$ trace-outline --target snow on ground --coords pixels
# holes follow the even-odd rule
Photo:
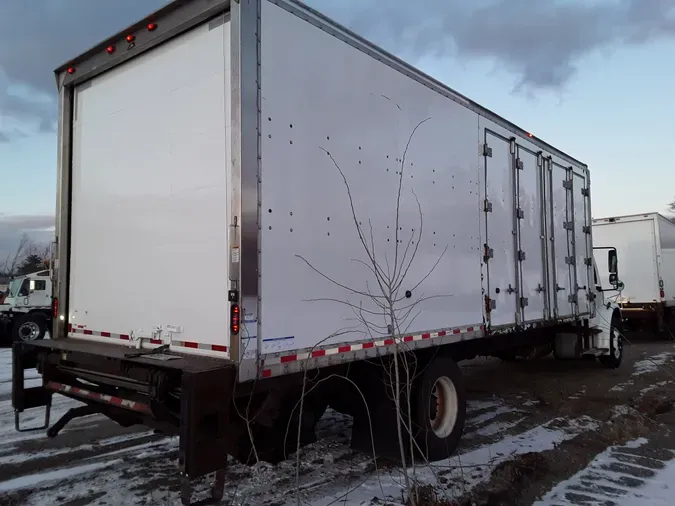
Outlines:
[[[675,356],[675,352],[663,352],[635,363],[634,368],[633,376],[637,376],[654,372],[660,369]]]
[[[641,438],[617,447],[612,447],[599,454],[588,466],[567,480],[558,484],[540,500],[532,506],[558,506],[584,504],[593,505],[634,506],[669,506],[673,504],[675,495],[675,450],[649,448],[647,439]]]

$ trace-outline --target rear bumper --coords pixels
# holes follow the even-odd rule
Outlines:
[[[17,413],[42,405],[41,401],[54,392],[79,400],[123,426],[145,425],[180,437],[179,461],[180,471],[190,478],[198,477],[225,467],[227,452],[226,438],[236,374],[235,364],[228,360],[173,353],[151,354],[146,350],[136,350],[116,345],[70,339],[15,343],[13,350],[13,406]],[[24,388],[23,371],[36,366],[43,380],[43,386],[31,389]],[[138,351],[146,354],[136,357]]]

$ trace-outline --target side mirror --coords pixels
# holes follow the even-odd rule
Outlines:
[[[608,250],[608,262],[609,282],[615,287],[617,287],[619,282],[618,271],[618,257],[616,249],[613,248]]]

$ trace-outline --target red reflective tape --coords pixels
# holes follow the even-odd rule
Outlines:
[[[425,333],[421,335],[422,339],[429,339],[431,337],[430,333]]]
[[[297,354],[295,354],[293,355],[282,356],[280,359],[281,364],[282,363],[285,363],[295,361],[297,360]]]
[[[223,352],[227,352],[228,349],[227,346],[219,345],[212,345],[211,348],[214,351]]]
[[[393,345],[394,343],[394,339],[385,339],[384,341],[384,345]]]
[[[199,344],[195,342],[189,342],[185,341],[187,342],[183,342],[183,346],[189,348],[193,348],[195,349],[199,347]],[[161,344],[161,341],[160,342]]]
[[[99,334],[103,337],[111,337],[111,333],[107,332],[102,332]]]
[[[125,340],[130,340],[130,336],[125,334],[121,334],[119,337],[120,339]]]
[[[439,338],[440,337],[446,336],[447,332],[445,331],[439,331],[438,334]]]
[[[372,342],[366,342],[368,343],[363,343],[362,348],[365,349],[369,349],[374,347],[374,343]]]
[[[404,336],[403,341],[405,342],[409,342],[413,341],[414,337],[412,336]]]
[[[460,334],[461,332],[461,330],[456,328],[457,329],[453,329],[453,334]]]
[[[474,331],[474,327],[469,327],[465,330],[467,330],[467,332],[472,332]]]
[[[267,369],[262,371],[261,376],[265,378],[268,377],[270,377],[272,375],[272,371],[269,369]]]
[[[83,329],[83,334],[88,335],[93,335],[93,334],[92,330],[89,330],[85,329],[84,331]]]
[[[150,344],[159,345],[163,344],[163,342],[162,340],[154,339],[150,339]]]
[[[338,353],[343,353],[348,352],[351,350],[351,346],[349,345],[345,346],[338,347]]]
[[[482,332],[485,328],[482,324],[479,328]]]
[[[326,351],[324,350],[314,350],[316,351],[312,351],[312,358],[314,358],[321,357],[326,355]]]

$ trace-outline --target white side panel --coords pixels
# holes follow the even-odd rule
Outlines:
[[[404,332],[476,325],[483,322],[479,225],[482,213],[479,191],[478,115],[468,110],[271,3],[263,1],[261,21],[262,127],[261,238],[261,333],[264,353],[360,339],[387,334],[385,319],[372,313],[382,313],[366,293],[381,294],[367,259],[353,220],[346,185],[331,156],[343,172],[353,199],[355,212],[368,244],[373,244],[379,267],[386,270],[414,258],[398,294],[411,290],[412,298],[399,301]],[[407,142],[417,126],[405,157],[400,213],[398,259],[396,253],[396,209],[399,174]],[[371,323],[369,329],[359,320],[363,317]],[[408,312],[418,299],[425,299]]]
[[[675,305],[675,224],[662,216],[658,216],[661,251],[660,277],[663,282],[664,299],[668,305]]]
[[[519,236],[520,250],[526,255],[520,263],[521,269],[521,287],[522,296],[528,300],[522,310],[524,323],[542,320],[546,317],[545,306],[546,283],[544,274],[545,264],[545,257],[542,216],[544,205],[541,182],[541,169],[536,152],[523,146],[518,145],[518,157],[522,163],[522,169],[518,171],[519,207],[522,212],[519,224]]]
[[[93,79],[75,90],[76,114],[73,129],[72,234],[69,322],[79,328],[102,333],[148,336],[155,326],[176,326],[184,329],[173,338],[200,344],[193,353],[213,353],[212,349],[228,346],[228,240],[229,94],[229,25],[228,21],[215,28],[203,25]]]
[[[651,302],[659,300],[659,295],[654,220],[650,216],[648,219],[608,222],[596,222],[593,226],[593,239],[595,247],[613,247],[617,249],[619,272],[619,277],[625,286],[621,294],[621,300],[625,302]],[[595,256],[601,272],[607,273],[607,250],[595,250]],[[601,279],[603,286],[609,286],[608,279]]]
[[[497,129],[485,121],[486,127],[484,140],[492,151],[492,156],[485,157],[485,170],[486,198],[492,207],[491,211],[485,213],[487,224],[487,249],[489,258],[487,264],[489,295],[494,302],[490,317],[490,323],[493,328],[516,323],[517,302],[519,296],[516,273],[516,251],[515,192],[513,161],[509,141],[490,128]]]
[[[571,239],[565,226],[571,214],[568,210],[568,192],[563,183],[568,180],[568,170],[554,161],[551,166],[551,192],[553,200],[552,219],[552,228],[554,235],[554,260],[555,284],[552,288],[553,295],[556,299],[558,317],[567,317],[575,314],[574,307],[569,298],[573,293],[573,272],[569,263],[569,258],[573,256],[570,243]]]

